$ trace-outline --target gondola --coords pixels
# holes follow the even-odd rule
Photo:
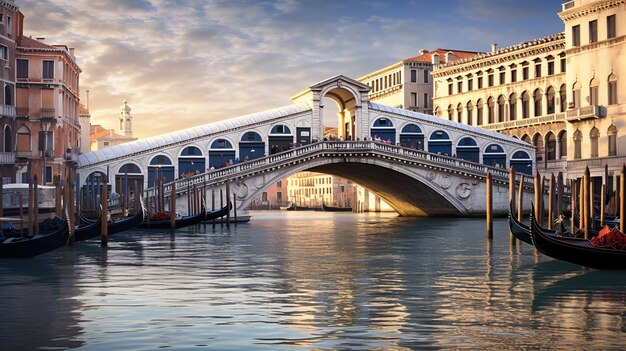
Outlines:
[[[531,214],[531,238],[536,249],[545,255],[553,258],[588,267],[599,269],[626,269],[626,251],[603,247],[594,247],[589,240],[581,239],[552,237],[538,224]]]
[[[510,203],[509,216],[509,227],[511,232],[515,237],[517,239],[528,244],[533,245],[531,237],[531,228],[517,219],[515,215],[513,215],[512,203]],[[544,228],[544,232],[548,235],[553,237],[557,237],[557,233],[556,230],[550,230]],[[564,229],[561,231],[566,238],[570,233]]]
[[[322,204],[322,208],[324,211],[335,212],[351,212],[353,208],[349,207],[336,207],[328,206],[324,204]]]
[[[111,235],[131,229],[136,227],[143,222],[145,212],[145,208],[142,202],[141,206],[141,210],[139,211],[133,216],[107,223],[107,235]],[[95,221],[87,222],[76,228],[74,233],[75,241],[82,241],[101,236],[102,232],[101,222],[102,218],[101,216]]]
[[[118,233],[135,228],[140,225],[143,221],[146,213],[145,206],[143,202],[144,201],[140,201],[141,207],[140,211],[139,211],[133,216],[111,222],[108,223],[107,230],[107,234],[110,235]]]
[[[56,249],[62,246],[67,242],[69,235],[68,226],[67,222],[57,217],[43,221],[40,225],[41,232],[33,237],[18,237],[6,239],[0,242],[0,258],[30,258]]]
[[[226,216],[232,207],[232,203],[228,203],[230,204],[222,208],[214,211],[208,212],[207,212],[205,216],[204,221],[210,221]]]
[[[188,216],[184,216],[175,220],[175,229],[182,228],[200,223],[205,219],[206,215],[206,210],[203,204],[201,212],[195,215]],[[154,221],[152,220],[148,221],[144,221],[137,227],[144,229],[171,229],[171,223],[169,219],[167,220],[161,220]]]
[[[101,225],[102,215],[97,220],[88,222],[84,222],[75,228],[74,233],[74,241],[81,241],[100,236],[101,234]]]

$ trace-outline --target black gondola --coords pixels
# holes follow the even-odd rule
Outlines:
[[[201,212],[195,215],[188,216],[184,216],[175,220],[175,229],[182,228],[200,223],[205,220],[206,214],[206,210],[203,204]],[[151,220],[142,222],[138,227],[144,229],[171,229],[171,223],[169,219],[167,220],[159,220],[155,221]]]
[[[57,217],[43,221],[40,225],[42,232],[32,237],[18,237],[6,239],[0,242],[0,258],[30,258],[56,249],[64,245],[67,241],[69,237],[68,225],[67,222]]]
[[[144,206],[143,201],[140,201],[141,206],[141,210],[136,213],[133,217],[129,217],[111,222],[108,223],[107,230],[107,234],[110,235],[114,234],[135,228],[139,226],[143,222],[145,215],[146,211]]]
[[[531,238],[536,249],[545,255],[553,258],[588,267],[599,269],[626,269],[626,251],[604,247],[594,247],[590,241],[583,239],[563,238],[553,237],[547,234],[545,231],[534,219],[531,213]]]
[[[226,216],[232,207],[232,203],[229,203],[229,205],[225,206],[220,209],[206,213],[204,220],[205,221],[210,221]]]
[[[336,207],[328,206],[324,204],[322,204],[322,208],[324,211],[335,212],[351,212],[353,208],[349,207]]]
[[[510,202],[509,217],[509,227],[512,234],[519,240],[528,244],[533,245],[531,237],[531,228],[525,224],[520,222],[513,213],[513,206]],[[544,229],[545,233],[553,237],[557,237],[557,233],[556,230],[552,230]],[[569,231],[563,230],[564,235],[569,235]]]
[[[74,231],[74,241],[81,241],[100,236],[101,234],[101,225],[102,215],[97,220],[83,223],[76,227]]]

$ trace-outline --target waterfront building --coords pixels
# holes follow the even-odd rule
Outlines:
[[[354,196],[352,182],[340,177],[327,174],[312,172],[300,172],[288,178],[288,200],[297,204],[296,206],[321,208],[323,204],[336,207],[352,207],[352,203]]]
[[[2,128],[1,139],[2,150],[0,150],[0,176],[5,184],[15,182],[16,169],[15,164],[15,143],[17,130],[15,118],[16,114],[15,105],[15,81],[16,35],[18,32],[18,17],[21,15],[13,0],[0,1],[0,63],[3,67],[0,71],[0,78],[2,82],[3,93],[0,105],[0,128]]]
[[[125,99],[120,109],[119,126],[119,131],[117,132],[113,129],[107,129],[100,125],[91,125],[90,130],[90,150],[93,151],[100,150],[104,148],[122,144],[137,140],[137,138],[133,137],[131,108],[130,107]]]
[[[17,159],[18,170],[17,175],[18,181],[25,182],[33,175],[37,175],[39,181],[43,184],[51,184],[54,176],[59,175],[63,179],[74,173],[78,155],[80,151],[79,94],[79,78],[81,71],[74,55],[74,49],[64,45],[50,45],[45,42],[45,38],[34,39],[24,35],[22,30],[23,16],[18,16],[16,67],[17,88],[16,93]]]
[[[626,21],[626,9],[623,1],[605,0],[575,0],[563,4],[563,10],[559,15],[566,25],[564,32],[500,49],[492,45],[492,52],[436,65],[434,71],[434,114],[439,117],[500,132],[527,141],[536,147],[536,164],[540,172],[556,172],[565,170],[568,178],[580,177],[586,165],[591,167],[592,176],[596,177],[617,174],[626,154],[626,141],[618,135],[626,129],[626,88],[623,79],[626,75],[625,48],[626,27],[617,25]],[[609,167],[605,175],[605,163]]]
[[[420,55],[397,62],[360,77],[357,80],[370,86],[369,100],[375,102],[390,106],[428,114],[432,114],[433,82],[431,75],[433,67],[441,63],[446,63],[473,57],[480,53],[476,52],[444,49],[437,49],[433,51],[420,50]]]

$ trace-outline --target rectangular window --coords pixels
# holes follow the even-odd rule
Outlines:
[[[527,67],[523,67],[522,76],[523,74],[523,80],[528,80],[529,78],[529,68]]]
[[[573,98],[574,108],[579,108],[581,105],[581,97],[580,90],[578,89],[573,91]]]
[[[423,101],[423,105],[425,109],[429,108],[429,98],[428,93],[424,93],[423,96],[424,100]]]
[[[52,155],[54,148],[54,141],[53,132],[51,131],[40,131],[39,134],[39,150],[48,157],[52,157]]]
[[[483,87],[483,77],[478,77],[478,80],[477,85],[478,89],[482,89]]]
[[[560,61],[560,67],[561,65],[560,69],[561,73],[565,73],[566,71],[566,59],[564,58],[563,57]]]
[[[535,77],[537,78],[541,77],[541,63],[537,63],[535,66]]]
[[[453,93],[453,85],[452,83],[448,83],[448,95],[452,95]]]
[[[54,79],[54,61],[47,60],[43,60],[43,79]]]
[[[277,187],[280,188],[282,187],[282,181],[278,181],[277,183]]]
[[[553,75],[554,73],[554,61],[548,61],[547,66],[548,71],[547,74],[549,75]]]
[[[580,46],[580,25],[577,25],[572,27],[572,46],[575,47]]]
[[[410,107],[417,107],[417,93],[411,93],[411,96]]]
[[[493,74],[489,74],[488,77],[488,86],[491,87],[494,85],[494,78]]]
[[[423,74],[423,81],[424,83],[428,83],[429,81],[429,71],[426,69],[424,69]]]
[[[11,38],[13,33],[12,30],[13,30],[12,25],[12,18],[9,16],[7,16],[7,35],[10,39]]]
[[[473,89],[473,79],[469,78],[468,81],[468,91],[472,91]]]
[[[516,69],[512,69],[511,72],[511,82],[513,83],[517,81],[517,71]]]
[[[608,104],[611,105],[617,104],[617,81],[612,81],[608,83]]]
[[[457,91],[458,93],[462,93],[462,89],[463,83],[462,81],[458,81],[457,84]]]
[[[4,60],[8,61],[9,56],[8,47],[3,45],[0,45],[0,57],[3,61]]]
[[[30,61],[23,59],[18,59],[16,60],[17,68],[17,79],[28,79],[28,62]]]
[[[411,81],[412,83],[416,83],[417,81],[417,70],[411,70]]]
[[[589,43],[593,43],[597,42],[597,20],[594,20],[589,22]]]
[[[614,38],[616,35],[616,15],[612,15],[607,17],[607,39]]]
[[[46,166],[45,178],[44,183],[48,184],[46,183],[52,182],[53,179],[52,174],[52,166]]]
[[[598,104],[598,86],[593,86],[591,87],[590,88],[590,105],[595,106],[599,105]]]
[[[499,83],[502,84],[500,85],[505,84],[505,71],[501,71],[499,75]]]

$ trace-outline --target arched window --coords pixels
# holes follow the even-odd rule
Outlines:
[[[534,92],[533,96],[534,102],[534,115],[535,117],[543,115],[542,114],[542,93],[540,89],[536,89]]]
[[[543,156],[545,152],[543,145],[543,138],[540,133],[536,133],[533,137],[533,146],[535,146],[536,150],[536,161],[538,162],[544,160]]]
[[[598,149],[598,142],[600,134],[599,129],[595,127],[594,126],[590,132],[590,146],[591,152],[590,157],[595,158],[593,157],[598,157],[599,154]]]
[[[13,106],[13,96],[12,89],[11,85],[7,84],[5,84],[4,91],[4,95],[5,99],[4,100],[5,105]]]
[[[559,139],[559,144],[560,152],[559,154],[561,158],[566,157],[567,155],[567,131],[564,130],[559,133],[558,141]]]
[[[478,126],[483,125],[484,121],[483,120],[483,100],[481,99],[479,99],[477,103],[477,124]]]
[[[168,156],[164,155],[155,155],[151,160],[148,167],[148,187],[153,187],[157,179],[163,178],[164,182],[170,182],[174,180],[174,168],[172,160]]]
[[[593,106],[595,106],[599,105],[599,99],[598,95],[599,85],[599,81],[598,79],[594,77],[590,82],[589,100],[589,104]]]
[[[448,120],[452,121],[453,120],[453,116],[454,110],[453,106],[450,104],[448,107]]]
[[[261,135],[254,131],[248,131],[242,134],[239,144],[239,157],[241,161],[252,160],[261,157],[265,156],[265,143],[262,138]]]
[[[473,105],[471,101],[469,101],[466,106],[467,110],[467,124],[469,125],[473,125]]]
[[[441,117],[440,113],[441,114],[439,106],[437,106],[436,108],[435,106],[434,114],[435,116],[440,117]]]
[[[483,154],[483,164],[494,167],[501,168],[507,168],[506,161],[506,155],[501,145],[495,144],[490,144],[485,150]]]
[[[572,94],[573,96],[573,108],[577,108],[581,107],[581,85],[579,82],[575,82],[573,86]]]
[[[617,98],[617,77],[613,72],[608,78],[608,105],[613,105],[618,103]]]
[[[529,118],[530,114],[530,94],[526,91],[525,90],[522,94],[522,119]]]
[[[460,139],[456,147],[456,157],[465,160],[475,162],[479,162],[479,148],[476,141],[470,137],[465,137]]]
[[[529,144],[530,146],[532,143],[530,136],[526,134],[524,134],[521,139],[523,141]]]
[[[194,174],[198,174],[206,172],[206,166],[205,168],[206,161],[204,156],[199,148],[195,146],[187,146],[182,150],[178,159],[178,173],[179,177],[183,176],[188,176]]]
[[[532,160],[529,154],[524,151],[516,151],[511,157],[510,162],[510,166],[513,167],[516,172],[518,172],[532,175],[533,172],[532,167]]]
[[[424,135],[421,129],[418,125],[411,123],[404,125],[401,131],[400,136],[400,142],[402,146],[420,150],[424,150]]]
[[[445,131],[441,130],[437,130],[432,133],[429,138],[428,145],[428,152],[445,155],[450,157],[452,153],[452,143],[449,136]]]
[[[617,142],[616,144],[617,137],[617,133],[618,131],[616,126],[612,124],[609,127],[607,132],[608,136],[608,155],[611,156],[617,155]]]
[[[457,122],[459,123],[463,123],[463,118],[462,120],[463,112],[463,106],[460,102],[457,106]]]
[[[564,84],[562,84],[560,88],[559,94],[560,96],[560,112],[565,112],[567,108],[567,104],[566,89],[566,85]]]
[[[220,138],[213,141],[210,146],[209,151],[209,168],[217,169],[218,168],[224,167],[229,160],[235,160],[236,152],[232,144],[229,140]]]
[[[577,129],[574,134],[573,138],[574,142],[574,159],[581,159],[582,143],[582,133],[581,131]]]
[[[545,138],[546,152],[546,159],[549,160],[556,160],[556,137],[553,132],[548,132]]]
[[[17,135],[17,153],[30,153],[32,149],[31,140],[31,133],[28,127],[23,125],[18,128]]]
[[[512,93],[509,98],[509,120],[512,121],[516,120],[517,102],[517,95],[514,93]]]
[[[501,94],[498,98],[498,122],[504,122],[505,120],[505,108],[506,98],[502,95]]]
[[[554,89],[551,85],[547,90],[546,94],[547,110],[547,114],[554,114],[555,112],[555,91]]]
[[[495,109],[494,111],[495,106],[495,102],[493,97],[489,97],[488,100],[488,122],[489,124],[494,123],[494,119]]]
[[[4,133],[4,147],[3,151],[6,152],[13,152],[13,146],[11,134],[11,130],[10,126],[6,125],[5,124]]]

